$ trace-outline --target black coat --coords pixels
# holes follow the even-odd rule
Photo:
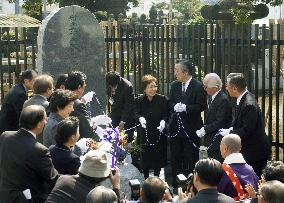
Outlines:
[[[28,99],[28,96],[24,86],[22,83],[19,83],[14,86],[7,94],[4,99],[1,109],[0,114],[0,134],[5,131],[15,131],[19,129],[19,120],[20,114],[22,110],[24,102]]]
[[[58,177],[58,173],[54,168],[49,151],[46,147],[41,144],[26,130],[21,129],[18,131],[8,131],[3,133],[0,137],[0,203],[16,203],[20,202],[23,203],[27,202],[22,192],[27,189],[30,189],[32,197],[34,202],[43,202],[53,187]]]
[[[114,95],[110,95],[110,90],[107,91],[109,97],[113,96],[112,97],[113,99],[113,103],[111,106],[110,116],[112,120],[112,123],[113,127],[117,127],[120,121],[123,121],[127,123],[130,123],[134,121],[134,96],[132,84],[127,80],[123,78],[121,78]],[[131,127],[133,126],[128,126]]]
[[[80,137],[83,138],[91,138],[97,141],[99,140],[99,137],[94,133],[93,129],[90,125],[91,115],[90,116],[91,111],[87,109],[87,106],[82,102],[78,99],[76,99],[73,106],[74,110],[74,111],[69,115],[78,117],[79,121],[79,129]]]
[[[199,139],[196,134],[196,130],[200,129],[203,123],[201,116],[201,112],[205,110],[207,105],[206,92],[204,91],[202,83],[197,80],[192,78],[184,95],[182,92],[182,82],[174,81],[171,85],[170,96],[169,105],[170,103],[171,116],[170,131],[171,135],[175,135],[178,130],[178,124],[176,114],[174,111],[174,106],[180,102],[186,105],[186,112],[179,113],[183,123],[183,125],[193,141],[197,144],[199,144]]]
[[[206,97],[206,93],[201,82],[193,78],[192,78],[187,88],[185,93],[182,93],[182,83],[177,81],[173,82],[171,86],[170,95],[170,102],[171,116],[170,121],[171,149],[171,155],[172,175],[174,180],[173,184],[176,188],[176,176],[180,173],[189,174],[194,168],[195,164],[199,159],[198,152],[199,152],[198,148],[200,144],[200,138],[196,134],[196,130],[200,129],[203,124],[201,116],[201,112],[205,110],[207,104]],[[183,124],[179,124],[178,121],[177,113],[174,112],[174,106],[180,102],[186,105],[186,112],[179,113],[182,123]]]
[[[225,128],[224,129],[231,127],[232,117],[232,111],[230,101],[228,97],[224,92],[220,91],[216,96],[205,113],[204,129],[205,129],[206,134],[204,137],[204,143],[206,147],[211,146],[208,150],[208,156],[212,158],[214,158],[220,161],[222,160],[222,158],[220,152],[220,143],[222,139],[221,135],[216,136],[214,141],[213,143],[214,136],[218,133],[219,129]]]
[[[255,96],[248,91],[242,98],[236,111],[236,116],[234,120],[232,125],[233,129],[232,133],[238,134],[241,138],[242,144],[241,154],[242,153],[247,163],[253,166],[253,163],[268,158],[270,154],[270,149],[267,137],[265,131],[262,118],[262,114],[258,106],[258,104],[254,97]]]
[[[59,177],[57,182],[53,189],[49,195],[45,203],[85,203],[87,194],[93,189],[95,188],[96,184],[92,181],[84,177],[77,175],[63,175]]]
[[[141,156],[142,168],[160,168],[165,166],[167,162],[167,143],[166,130],[161,134],[157,128],[160,124],[160,121],[163,120],[167,122],[168,118],[168,101],[166,97],[167,96],[156,94],[150,102],[145,95],[138,97],[135,101],[135,116],[139,124],[139,117],[143,117],[146,119],[147,138],[146,133],[145,129],[140,126],[138,128],[138,136],[140,143],[142,147]],[[152,146],[149,144],[155,144]],[[148,136],[148,142],[147,140]]]
[[[52,160],[52,161],[56,170],[61,174],[65,174],[74,175],[78,173],[78,170],[80,166],[81,165],[79,156],[73,153],[73,151],[67,147],[63,146],[53,145],[49,148]]]
[[[235,203],[235,200],[232,198],[221,193],[218,193],[217,189],[204,189],[200,191],[199,191],[195,197],[191,198],[190,199],[185,202],[187,203]]]

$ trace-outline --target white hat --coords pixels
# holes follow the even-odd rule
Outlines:
[[[84,175],[91,177],[98,178],[108,177],[110,174],[110,167],[108,166],[108,162],[107,157],[105,152],[101,150],[92,150],[85,154],[85,158],[78,171]]]

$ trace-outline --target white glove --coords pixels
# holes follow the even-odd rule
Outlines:
[[[95,132],[99,137],[101,139],[103,139],[104,135],[104,129],[99,126],[98,125]]]
[[[177,103],[174,107],[174,111],[177,112],[178,112],[178,108],[181,103]]]
[[[92,118],[91,119],[91,126],[95,125],[99,126],[97,125],[107,125],[111,124],[112,120],[111,118],[106,115],[99,115],[97,116],[96,116]]]
[[[84,99],[86,103],[88,103],[92,101],[94,93],[95,92],[91,91],[87,93],[81,98]]]
[[[140,117],[139,120],[140,123],[143,128],[146,128],[146,119],[144,117]]]
[[[207,133],[205,131],[203,126],[202,128],[196,131],[197,136],[201,138]]]
[[[178,105],[176,113],[177,112],[182,112],[186,111],[186,105],[182,103],[179,103],[179,107]]]
[[[230,134],[230,133],[233,129],[233,127],[228,128],[230,129],[221,129],[219,130],[219,134],[223,135],[221,136],[225,136],[229,134]]]
[[[161,119],[160,124],[157,128],[161,133],[165,128],[165,124],[167,123],[163,120],[162,121]]]

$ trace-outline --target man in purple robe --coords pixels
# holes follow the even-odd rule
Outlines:
[[[254,187],[255,191],[259,190],[258,189],[258,177],[251,166],[247,164],[243,156],[240,152],[241,148],[241,140],[239,136],[235,134],[230,134],[223,137],[221,142],[220,147],[221,154],[224,159],[224,164],[228,164],[231,169],[232,169],[244,191],[246,193],[245,189],[245,185],[250,184]],[[236,188],[237,184],[233,184],[227,172],[225,171],[223,176],[218,186],[218,191],[236,199],[239,195],[240,200],[245,197],[241,197],[238,193]]]

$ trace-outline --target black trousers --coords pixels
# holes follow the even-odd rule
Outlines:
[[[190,143],[187,137],[182,137],[176,136],[178,137],[171,138],[170,146],[171,156],[172,177],[173,179],[172,186],[177,188],[176,176],[181,173],[185,175],[187,177],[189,173],[193,172],[195,165],[199,158],[199,152],[198,148],[193,146],[191,142]]]

